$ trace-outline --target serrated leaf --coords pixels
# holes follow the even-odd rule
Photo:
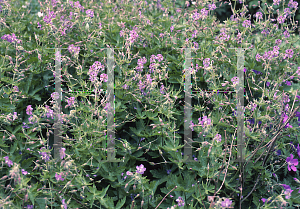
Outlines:
[[[121,207],[125,204],[126,200],[126,197],[125,197],[121,200],[119,200],[116,206],[116,209],[121,209]]]
[[[28,194],[28,196],[34,206],[34,202],[35,204],[34,200],[35,198],[29,189]]]
[[[15,106],[12,104],[11,103],[9,98],[0,98],[0,110],[3,112],[13,112],[15,110]]]
[[[103,198],[105,195],[107,191],[110,186],[109,184],[103,191],[102,189],[100,196],[99,194],[100,198]]]
[[[158,114],[158,112],[153,112],[149,110],[147,110],[146,113],[145,113],[148,118],[152,120],[155,119],[155,118]]]
[[[23,160],[21,164],[22,168],[26,170],[32,163],[35,158],[32,157],[24,160]]]

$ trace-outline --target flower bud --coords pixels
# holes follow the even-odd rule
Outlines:
[[[144,201],[142,199],[141,203],[141,207],[143,207]]]

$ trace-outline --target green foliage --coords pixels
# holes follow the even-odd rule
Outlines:
[[[22,52],[24,56],[18,61],[14,44],[1,40],[1,50],[0,96],[1,128],[0,137],[1,159],[5,156],[31,174],[22,176],[23,184],[32,186],[21,191],[18,187],[19,196],[23,198],[28,194],[26,203],[45,208],[47,204],[57,208],[62,204],[59,196],[63,194],[68,206],[73,208],[85,206],[92,208],[100,207],[111,208],[130,208],[132,203],[129,195],[140,193],[139,197],[135,198],[135,204],[138,208],[144,199],[144,208],[156,207],[167,194],[167,197],[158,208],[166,208],[176,204],[175,200],[180,196],[186,203],[185,208],[202,208],[204,201],[208,208],[207,196],[212,196],[222,184],[222,189],[215,195],[232,198],[236,203],[239,198],[234,194],[240,194],[238,178],[240,168],[232,159],[237,155],[237,149],[231,147],[235,132],[236,118],[231,116],[236,98],[227,98],[223,95],[213,95],[209,98],[204,96],[194,95],[192,102],[195,108],[192,112],[192,121],[197,126],[199,117],[206,115],[212,119],[212,132],[203,137],[203,127],[194,127],[193,148],[198,161],[186,162],[187,156],[182,154],[185,142],[179,134],[184,134],[184,77],[182,73],[185,63],[185,55],[175,47],[192,47],[184,42],[191,34],[192,24],[188,24],[188,18],[184,17],[175,23],[163,15],[163,11],[156,8],[146,14],[152,25],[147,25],[142,18],[133,19],[112,13],[113,4],[105,4],[98,17],[93,19],[94,23],[102,22],[102,30],[98,29],[98,24],[91,24],[89,33],[77,21],[66,37],[62,37],[48,25],[44,24],[35,14],[39,10],[39,6],[30,3],[31,16],[26,13],[21,17],[20,11],[26,11],[21,2],[12,10],[18,17],[1,13],[9,27],[0,26],[1,35],[15,33],[17,37],[23,41],[23,48],[27,51],[37,50],[31,54]],[[76,111],[68,123],[64,122],[62,132],[65,137],[68,128],[73,128],[68,132],[73,135],[73,140],[64,139],[63,144],[66,149],[66,158],[55,164],[52,158],[46,164],[38,152],[44,145],[46,127],[37,129],[42,124],[28,124],[27,105],[32,105],[34,115],[41,116],[42,107],[47,103],[51,93],[55,92],[53,74],[54,52],[45,48],[53,48],[59,35],[63,47],[73,44],[81,47],[78,59],[73,58],[67,50],[62,50],[62,56],[72,58],[74,66],[66,65],[66,60],[62,62],[62,79],[67,80],[67,73],[73,76],[67,87],[75,91],[89,90],[89,92],[63,93],[63,97],[73,95],[77,102],[75,107],[61,109],[68,115]],[[119,66],[114,69],[118,74],[115,78],[115,116],[116,131],[115,150],[118,158],[125,156],[124,162],[104,162],[107,156],[105,149],[106,136],[105,132],[106,126],[105,120],[108,111],[104,110],[105,104],[101,98],[94,99],[89,95],[95,88],[88,80],[89,67],[95,62],[106,56],[105,51],[100,52],[95,48],[111,46],[124,47],[119,51],[126,52],[125,44],[132,28],[137,25],[143,25],[138,31],[140,37],[148,48],[135,49],[142,43],[134,43],[128,48],[133,57],[121,60]],[[192,40],[199,43],[199,50],[192,52],[193,65],[203,66],[203,58],[211,58],[217,70],[213,72],[200,69],[195,73],[197,78],[192,82],[193,88],[229,90],[220,83],[230,80],[237,73],[235,53],[225,54],[233,60],[222,59],[220,51],[225,52],[224,48],[220,47],[218,53],[213,52],[218,45],[210,33],[201,32]],[[254,152],[249,148],[260,144],[263,135],[256,120],[254,126],[244,128],[247,141],[246,155],[249,162],[244,169],[245,174],[243,195],[251,190],[258,173],[262,173],[263,182],[244,204],[250,206],[260,206],[262,196],[268,191],[273,178],[268,169],[276,170],[282,177],[288,177],[287,167],[282,168],[274,164],[278,157],[272,151],[270,160],[265,165],[262,160],[252,161],[264,157],[265,149],[259,149],[250,161],[249,156]],[[263,54],[267,48],[263,35],[259,34],[247,43],[257,40],[252,54],[245,53],[245,66],[248,70],[249,88],[245,93],[256,92],[250,101],[259,100],[262,93],[267,93],[263,80],[266,70],[255,59],[256,53]],[[161,54],[165,60],[160,65],[156,78],[155,88],[144,88],[147,97],[140,92],[139,81],[145,82],[150,56]],[[244,114],[247,119],[253,116],[264,124],[270,122],[266,109],[268,105],[262,101],[258,101],[259,107],[253,113],[247,109]],[[126,77],[133,78],[138,59],[144,57],[148,58],[140,78],[129,82],[129,90],[123,89],[125,73],[132,73]],[[281,149],[284,154],[282,161],[295,150],[286,148],[291,138],[283,136],[277,144],[276,150]],[[288,62],[281,62],[273,68],[268,80],[274,82],[287,66]],[[148,163],[144,176],[133,175],[123,179],[127,171],[136,172],[136,165]],[[178,41],[174,47],[167,34],[161,39],[159,33],[170,32],[170,26],[174,26],[174,31],[181,30],[176,37]],[[294,82],[292,86],[283,85],[277,89],[281,92],[295,93],[300,85]],[[289,204],[299,203],[298,189],[294,188]],[[215,15],[230,16],[225,6],[215,10]],[[4,162],[0,176],[10,175],[10,168]],[[121,28],[116,23],[126,23],[126,37],[120,37]],[[55,177],[55,173],[68,172],[64,181],[58,181]],[[14,194],[11,199],[16,207],[21,207],[20,198]],[[287,132],[292,135],[298,132],[295,119],[289,123],[295,127]],[[18,120],[7,120],[6,116],[18,112]],[[136,9],[132,4],[121,6],[127,12]],[[212,140],[218,132],[222,137],[222,144]],[[162,85],[168,89],[169,97],[159,92]],[[34,182],[33,177],[47,185],[49,190],[43,189],[41,183]],[[230,47],[242,45],[231,40],[227,43]],[[175,1],[176,6],[184,7],[186,1]],[[257,5],[257,0],[249,1],[249,9]],[[54,24],[58,27],[61,14],[57,14]],[[170,8],[170,14],[177,17],[181,14]],[[269,100],[274,94],[275,88],[269,88]],[[46,28],[42,30],[35,27],[38,21]],[[221,31],[222,25],[214,31],[214,36]],[[222,111],[218,111],[224,101],[232,104],[225,104]],[[224,143],[225,130],[227,135],[227,150]],[[9,193],[1,191],[1,200]],[[170,1],[161,3],[165,7],[171,5]],[[220,78],[220,82],[211,84],[213,79]],[[260,71],[263,75],[257,75],[250,70]],[[12,64],[8,64],[6,55],[10,56]],[[281,48],[286,50],[289,46],[283,43]],[[19,87],[19,92],[14,92],[13,86]],[[54,199],[51,204],[43,198]],[[21,127],[24,121],[30,128]],[[79,22],[85,21],[83,16],[79,16]],[[265,143],[270,142],[272,136],[268,136]],[[290,184],[294,180],[290,179],[283,183]],[[163,70],[163,63],[168,64],[167,69]],[[13,134],[17,139],[7,140]],[[171,194],[175,198],[170,198],[170,191],[177,186]],[[165,174],[168,168],[172,171],[169,175]],[[129,189],[125,193],[124,188],[127,183]],[[188,8],[182,12],[191,11],[195,8]],[[3,179],[2,184],[8,184],[8,180]],[[223,157],[227,163],[222,167]],[[276,37],[270,37],[269,41],[274,41]],[[66,9],[72,9],[64,2]],[[104,82],[102,89],[108,89]],[[199,11],[204,6],[196,6]],[[168,70],[168,78],[163,77]],[[214,104],[212,108],[206,100]],[[64,99],[62,107],[68,103]],[[44,116],[43,122],[49,119]],[[71,189],[74,196],[70,197]],[[207,19],[209,25],[212,19]],[[90,34],[92,28],[95,34]],[[201,96],[201,101],[195,101]],[[97,180],[91,175],[97,175]],[[277,115],[272,112],[269,116]],[[97,53],[92,54],[89,49]],[[220,120],[226,116],[226,120]]]

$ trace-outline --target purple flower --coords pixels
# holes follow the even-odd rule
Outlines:
[[[58,92],[53,92],[51,95],[52,99],[54,100],[58,100],[59,99],[59,95]]]
[[[11,43],[16,41],[17,43],[21,43],[22,41],[17,39],[14,33],[13,32],[10,36],[10,34],[6,34],[1,37],[1,39],[5,40]]]
[[[204,9],[201,9],[202,20],[206,18],[208,16],[208,12],[210,11],[206,10],[206,8],[202,8]]]
[[[53,24],[51,23],[52,19],[54,19],[56,16],[53,11],[50,11],[48,17],[46,14],[45,17],[43,19],[45,23],[49,24]]]
[[[47,105],[45,106],[47,110],[46,115],[47,118],[51,117],[53,120],[53,109],[52,111],[48,105]]]
[[[70,97],[69,99],[68,97],[67,103],[68,101],[68,105],[66,107],[70,106],[70,108],[73,104],[74,106],[75,101],[75,97]]]
[[[283,123],[284,124],[288,118],[288,116],[284,113],[281,115],[284,116]],[[292,128],[291,124],[290,126],[288,122],[287,125],[286,124],[285,128],[289,128],[287,127]]]
[[[197,12],[196,11],[193,15],[194,22],[195,21],[196,21],[200,19],[200,14]]]
[[[87,10],[86,13],[89,17],[93,18],[94,14],[95,13],[91,10]]]
[[[135,28],[131,31],[130,32],[130,38],[129,39],[131,42],[132,44],[139,36],[136,31],[136,28]]]
[[[194,131],[193,127],[195,126],[191,120],[190,122],[191,126],[189,127],[193,130],[191,131]]]
[[[179,207],[184,206],[185,203],[182,197],[179,196],[177,200],[176,198],[176,202],[178,202],[178,205]]]
[[[282,42],[282,40],[278,39],[275,41],[275,44],[279,46]]]
[[[132,176],[134,174],[132,172],[128,171],[127,170],[126,175]]]
[[[219,134],[215,134],[217,135],[213,138],[215,139],[219,142],[221,142],[222,138],[221,140],[221,135]]]
[[[266,36],[270,33],[268,29],[266,30],[264,30],[260,33]]]
[[[296,1],[290,0],[288,4],[288,7],[293,8],[295,8],[296,9],[298,5],[298,3]]]
[[[172,169],[167,170],[169,169],[166,170],[168,175],[170,174],[171,170]]]
[[[162,83],[162,86],[160,88],[160,93],[162,94],[166,93],[164,91],[164,85]]]
[[[78,1],[74,3],[74,7],[82,9],[84,9],[84,7],[80,5],[82,4],[78,3],[80,2]]]
[[[284,24],[285,18],[286,17],[281,16],[280,15],[277,19],[278,23],[282,24],[283,22]]]
[[[298,159],[293,159],[293,154],[290,154],[290,157],[287,157],[286,161],[288,165],[288,169],[289,171],[294,170],[292,171],[297,171],[297,169],[298,168],[294,167],[298,165]]]
[[[256,56],[256,60],[257,62],[261,62],[261,60],[262,56],[258,54]]]
[[[242,26],[247,28],[251,26],[251,21],[249,20],[245,20],[242,25]]]
[[[290,36],[290,35],[288,31],[284,31],[283,33],[286,39],[287,38]]]
[[[262,74],[262,73],[253,69],[251,70],[256,74]]]
[[[64,181],[64,178],[62,178],[62,174],[64,173],[58,174],[56,172],[55,177],[58,182],[59,180]]]
[[[62,200],[62,201],[64,209],[67,209],[67,203],[65,203],[65,199]]]
[[[35,117],[31,116],[28,118],[29,123],[32,124],[39,122],[38,121],[36,117],[35,115]],[[36,121],[33,120],[33,118],[36,118]]]
[[[27,209],[33,209],[34,206],[32,205],[27,205]]]
[[[23,124],[25,126],[21,126],[26,129],[30,127],[27,125],[26,124],[24,121]]]
[[[50,158],[47,153],[48,152],[39,152],[40,155],[42,155],[42,159],[46,160],[44,161],[46,162],[50,160]],[[42,147],[41,150],[46,148],[44,147]]]
[[[297,149],[297,153],[300,158],[300,148],[298,143]]]
[[[290,186],[285,184],[280,185],[283,186],[284,189],[290,189]]]
[[[90,79],[92,82],[96,80],[98,72],[98,70],[93,66],[95,65],[91,66],[90,67],[88,74],[90,77]]]
[[[289,189],[288,189],[283,193],[287,196],[285,196],[286,199],[290,199],[291,195],[291,194],[293,190]]]
[[[27,116],[28,115],[32,115],[32,110],[34,109],[30,106],[32,105],[28,105],[26,111]]]
[[[292,49],[288,49],[284,52],[286,52],[286,56],[290,58],[294,57],[293,56],[293,50]]]
[[[233,77],[231,80],[233,84],[234,85],[239,83],[239,78],[237,77]]]
[[[144,171],[146,171],[146,169],[142,163],[140,166],[136,166],[137,172],[137,173],[142,174],[144,174]]]
[[[23,175],[27,175],[29,173],[23,169],[21,170]]]
[[[11,167],[12,164],[13,166],[13,163],[10,159],[9,161],[9,156],[5,156],[4,158],[5,160],[5,164],[6,162],[8,166]]]
[[[126,84],[122,87],[125,89],[127,89],[128,86]]]
[[[107,74],[103,73],[105,74],[101,74],[100,76],[100,80],[106,82],[107,82],[107,78],[108,78]]]
[[[17,86],[14,86],[13,89],[14,92],[19,92],[19,90]]]
[[[214,4],[209,4],[208,6],[209,10],[213,10],[216,9],[216,5],[213,3]]]
[[[281,156],[281,150],[277,150],[276,154],[279,156],[280,154]]]
[[[263,14],[261,12],[257,12],[255,15],[256,18],[259,19],[263,19],[262,15],[263,17]]]
[[[232,203],[232,201],[230,199],[226,198],[221,204],[222,207],[230,207]]]
[[[73,44],[69,46],[68,49],[71,54],[78,55],[80,50],[80,47],[75,47],[74,44]]]
[[[272,202],[272,201],[265,198],[262,198],[261,201],[263,201],[263,204],[268,200],[267,204],[268,203]]]
[[[14,112],[13,118],[13,122],[17,117],[17,112]]]
[[[200,124],[206,127],[207,126],[211,125],[211,119],[209,118],[206,117],[208,116],[204,116],[201,122],[201,117],[197,120],[199,120],[199,124]]]
[[[171,26],[170,28],[171,32],[173,31],[174,27],[175,26]]]
[[[204,68],[210,67],[209,66],[210,62],[210,58],[205,58],[203,62]]]
[[[273,4],[279,6],[280,0],[273,0]]]
[[[288,103],[290,101],[289,96],[290,95],[284,95],[283,97],[283,101],[284,103]]]

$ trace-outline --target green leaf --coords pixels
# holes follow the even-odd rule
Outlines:
[[[231,127],[228,123],[220,122],[218,122],[217,125],[218,126]]]
[[[162,149],[164,149],[164,151],[168,152],[172,151],[176,152],[177,151],[183,147],[185,146],[183,145],[178,145],[179,141],[177,140],[174,145],[172,141],[169,140],[171,139],[167,139],[165,140],[164,140],[166,145],[162,146]]]
[[[29,95],[35,99],[39,101],[41,101],[41,97],[39,95],[35,95],[37,92],[43,89],[44,89],[43,85],[42,87],[38,87],[33,90],[30,91]]]
[[[298,194],[299,190],[298,188],[294,190],[291,194],[291,199],[293,203],[297,203],[300,204],[300,194],[299,192]]]
[[[26,84],[23,92],[27,95],[28,95],[28,92],[30,85],[27,84],[32,82],[33,74],[31,73],[30,72],[29,77],[30,78],[26,79],[26,82],[27,86]]]
[[[39,61],[37,57],[32,57],[26,61],[27,66],[28,65],[32,63],[37,63]]]
[[[34,206],[34,204],[35,197],[30,190],[28,192],[28,196]]]
[[[134,104],[137,106],[137,114],[136,118],[141,119],[145,119],[146,118],[146,114],[143,110],[143,114],[141,111],[142,111],[142,108],[139,107],[139,104],[135,104],[137,103]]]
[[[300,84],[299,83],[295,84],[297,83],[293,83],[291,86],[285,85],[287,86],[280,86],[283,87],[279,90],[283,91],[284,89],[284,92],[293,93],[295,93],[297,89],[298,91],[300,88]]]
[[[15,154],[14,153],[17,147],[17,143],[13,143],[13,145],[9,148],[11,148],[10,151],[11,154]]]
[[[100,198],[103,198],[105,195],[107,191],[110,186],[109,184],[105,189],[101,191]]]
[[[93,187],[88,186],[88,188],[91,190],[89,191],[93,194],[88,194],[87,197],[88,200],[92,201],[90,207],[91,209],[93,206],[93,204],[96,196],[97,198],[100,193],[101,195],[101,192],[99,191],[97,191],[97,189],[93,183]]]
[[[258,0],[252,0],[254,1],[250,1],[249,4],[249,8],[253,8],[252,7],[256,8],[258,5]],[[253,6],[254,4],[255,6],[256,7]]]
[[[13,112],[15,109],[15,107],[13,103],[12,105],[9,98],[0,98],[0,110],[1,110],[0,112]]]
[[[158,114],[158,112],[154,112],[149,110],[148,109],[145,113],[147,117],[151,120],[155,119]]]
[[[22,168],[26,170],[32,163],[35,158],[33,157],[26,159],[22,161],[21,166]]]
[[[125,197],[121,200],[119,200],[116,206],[116,209],[121,209],[121,207],[125,204],[126,200],[126,197]]]

